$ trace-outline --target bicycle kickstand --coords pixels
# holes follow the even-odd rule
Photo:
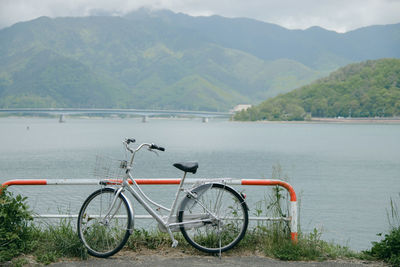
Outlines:
[[[178,243],[178,242],[174,237],[169,227],[167,227],[168,234],[169,234],[172,241],[172,245],[171,247],[173,248],[177,247]]]

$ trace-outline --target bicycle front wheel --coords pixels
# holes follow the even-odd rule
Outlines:
[[[111,256],[119,251],[124,246],[128,239],[131,232],[132,225],[132,216],[130,207],[127,200],[123,194],[119,194],[117,199],[115,199],[116,190],[109,188],[102,188],[91,194],[85,201],[81,208],[78,218],[78,233],[79,237],[88,250],[88,253],[93,256],[103,258]]]
[[[191,191],[195,197],[188,194],[183,200],[178,215],[178,222],[181,223],[180,229],[185,239],[193,246],[201,251],[209,253],[217,253],[226,251],[234,247],[244,237],[248,224],[248,208],[243,198],[237,191],[230,187],[219,183],[205,184],[196,188]]]

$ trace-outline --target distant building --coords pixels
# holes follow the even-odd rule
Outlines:
[[[252,106],[253,105],[247,104],[238,104],[240,105],[236,105],[231,111],[232,112],[239,112],[245,110],[246,110]]]

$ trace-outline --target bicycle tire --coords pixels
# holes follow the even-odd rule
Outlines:
[[[105,258],[113,255],[123,248],[130,235],[133,227],[132,213],[129,203],[124,195],[120,193],[111,212],[113,216],[109,218],[104,217],[112,203],[116,192],[113,188],[103,188],[94,192],[86,199],[81,208],[79,213],[77,227],[78,225],[78,234],[80,239],[87,249],[89,254],[96,257]]]
[[[188,194],[182,201],[178,213],[178,222],[181,223],[180,229],[187,242],[197,249],[204,252],[213,254],[226,251],[232,248],[239,243],[244,236],[246,232],[248,224],[248,208],[242,196],[234,188],[218,183],[201,185],[190,192],[198,196],[196,200]],[[212,219],[209,214],[202,205],[220,219]],[[184,222],[199,220],[203,222],[185,224]]]

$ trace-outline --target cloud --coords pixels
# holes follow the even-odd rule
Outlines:
[[[20,21],[30,20],[40,16],[58,17],[73,16],[85,16],[104,13],[121,15],[141,7],[145,7],[157,9],[169,9],[176,12],[180,12],[196,16],[219,15],[230,17],[246,17],[277,24],[292,29],[304,29],[316,25],[324,28],[342,32],[365,26],[376,24],[400,23],[400,1],[396,0],[337,0],[333,1],[315,0],[250,0],[246,1],[240,0],[139,0],[132,1],[122,0],[42,0],[0,0],[0,27],[6,27]]]

